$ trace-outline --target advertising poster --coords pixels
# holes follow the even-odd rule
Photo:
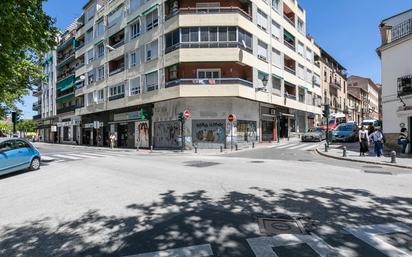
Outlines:
[[[154,131],[155,135],[154,140],[154,144],[156,148],[179,148],[179,139],[178,141],[180,134],[180,122],[178,121],[166,121],[162,122],[156,122],[154,125]]]
[[[137,121],[139,122],[135,122],[135,147],[145,148],[149,148],[150,147],[149,142],[149,122],[147,121]]]

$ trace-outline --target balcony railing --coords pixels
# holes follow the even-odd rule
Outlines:
[[[244,86],[251,87],[252,89],[253,85],[253,82],[239,78],[215,78],[211,79],[193,78],[187,78],[183,79],[179,79],[167,82],[166,83],[165,87],[167,88],[182,85],[215,85],[240,84]]]
[[[125,97],[125,95],[123,92],[122,94],[118,94],[118,95],[111,96],[107,99],[109,99],[109,101],[111,101],[123,98]]]
[[[391,31],[392,37],[392,41],[405,37],[411,34],[412,34],[412,19],[409,19],[397,25],[393,26]]]
[[[284,70],[294,75],[296,75],[296,70],[292,70],[294,69],[287,67],[289,66],[284,66]]]
[[[123,66],[114,70],[109,73],[109,76],[112,76],[119,73],[123,72],[125,69],[125,67]]]
[[[116,49],[122,46],[123,44],[124,46],[125,41],[123,40],[121,41],[120,41],[111,46],[112,47],[115,49]]]
[[[237,42],[187,42],[183,43],[179,43],[172,46],[166,48],[165,51],[166,54],[180,48],[240,48],[250,53],[252,53],[252,49],[243,45],[243,43]]]
[[[336,88],[337,89],[341,89],[341,87],[340,83],[339,83],[336,81],[332,81],[331,83],[330,81],[330,86]]]
[[[76,105],[71,105],[73,106],[69,106],[62,108],[57,109],[57,114],[65,113],[67,112],[71,112],[75,111],[76,107]]]
[[[37,114],[39,115],[35,115],[33,116],[33,120],[37,120],[41,119],[41,114]]]
[[[296,100],[296,95],[292,94],[290,94],[286,92],[285,95],[285,97],[292,100]]]
[[[233,13],[238,13],[250,20],[252,20],[252,17],[246,12],[242,9],[238,7],[216,7],[198,8],[194,7],[192,8],[188,7],[190,8],[180,8],[179,10],[167,15],[165,19],[167,20],[177,15],[182,14],[212,14]]]
[[[295,26],[295,22],[291,20],[288,16],[284,14],[283,16],[285,20],[289,22],[294,28]]]
[[[295,45],[286,40],[284,40],[284,44],[292,50],[295,51],[296,48]]]

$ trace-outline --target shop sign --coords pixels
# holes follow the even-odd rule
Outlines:
[[[86,123],[85,125],[84,123],[84,128],[88,129],[89,128],[94,128],[94,123]]]
[[[57,126],[51,126],[51,132],[57,132]]]
[[[75,126],[80,124],[80,121],[78,120],[70,120],[72,121],[58,122],[56,123],[57,127],[62,127]]]
[[[133,111],[135,112],[131,112],[116,114],[114,114],[114,116],[113,120],[116,121],[133,120],[138,120],[141,115],[141,111]]]

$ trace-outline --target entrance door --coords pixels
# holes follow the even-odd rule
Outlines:
[[[274,121],[272,121],[262,120],[262,141],[273,141],[274,139]]]
[[[118,127],[118,147],[127,147],[128,135],[128,125],[126,124],[119,124]]]

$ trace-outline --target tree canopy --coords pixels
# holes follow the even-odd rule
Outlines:
[[[29,93],[34,83],[42,78],[42,69],[39,65],[39,56],[53,48],[56,44],[58,31],[54,26],[55,20],[44,12],[43,5],[44,0],[2,0],[0,11],[0,118],[5,116],[11,110],[16,110],[16,103],[22,100],[22,96]]]
[[[37,127],[37,123],[35,121],[26,119],[24,120],[20,120],[16,125],[16,129],[21,132],[27,133],[28,132],[35,132]]]

